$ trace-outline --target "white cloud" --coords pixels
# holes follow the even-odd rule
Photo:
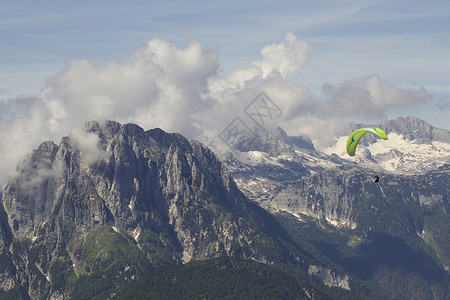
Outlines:
[[[79,128],[75,128],[71,131],[70,136],[71,140],[75,143],[80,150],[83,156],[87,159],[87,163],[89,164],[97,161],[104,157],[105,151],[99,149],[99,143],[100,139],[99,136],[93,133],[88,133],[84,131]]]
[[[25,99],[10,100],[0,104],[1,111],[0,114],[0,151],[1,155],[0,166],[0,184],[4,183],[7,178],[16,168],[17,163],[41,143],[45,139],[49,137],[50,133],[46,125],[46,121],[49,117],[49,113],[45,106],[39,98],[27,98]]]
[[[218,67],[217,56],[214,52],[202,50],[199,41],[193,40],[183,49],[178,49],[173,45],[161,39],[155,39],[141,45],[121,64],[110,62],[101,66],[95,66],[86,60],[79,60],[70,62],[65,71],[53,78],[50,82],[42,97],[52,114],[48,124],[50,128],[57,130],[61,127],[61,123],[68,125],[66,131],[74,125],[79,125],[88,120],[99,119],[113,119],[124,122],[136,122],[145,127],[163,127],[170,131],[183,131],[190,134],[195,133],[196,129],[192,127],[190,117],[194,111],[203,105],[202,95],[207,92],[207,79],[215,74]]]
[[[282,124],[281,125],[289,134],[294,136],[299,135],[305,135],[310,137],[316,149],[322,150],[334,144],[336,135],[341,132],[345,128],[345,124],[340,118],[336,117],[323,118],[317,115],[311,114],[306,114],[297,117],[290,121]]]
[[[260,92],[265,92],[283,112],[271,125],[280,125],[292,135],[301,134],[310,135],[317,145],[325,147],[342,124],[341,117],[353,114],[369,118],[382,116],[391,108],[423,104],[431,99],[424,89],[406,90],[382,83],[377,75],[347,81],[338,86],[324,85],[324,91],[331,97],[330,101],[322,102],[315,99],[308,89],[289,80],[289,76],[300,71],[307,61],[310,47],[289,32],[282,43],[264,46],[259,59],[223,78],[219,74],[219,59],[216,52],[203,50],[199,40],[191,40],[182,50],[163,39],[154,39],[139,45],[122,63],[111,61],[97,66],[86,59],[69,61],[66,68],[49,80],[42,94],[36,98],[11,100],[1,103],[0,134],[1,174],[10,174],[19,159],[36,147],[41,141],[50,139],[57,143],[61,137],[70,133],[91,160],[99,159],[102,154],[97,148],[98,139],[75,130],[90,120],[112,119],[123,123],[130,122],[136,123],[146,129],[158,127],[170,132],[178,132],[206,143],[217,138],[220,132],[236,117],[240,117],[252,127],[252,122],[243,111]]]
[[[277,72],[284,78],[298,71],[307,59],[307,55],[310,50],[310,48],[307,43],[300,40],[292,33],[288,32],[285,37],[286,41],[280,44],[274,44],[266,46],[261,50],[263,60],[253,62],[253,65],[260,67],[264,78],[276,72]]]
[[[382,83],[378,75],[374,74],[364,78],[351,79],[344,82],[337,87],[327,84],[323,85],[322,90],[326,95],[330,96],[331,100],[322,104],[321,111],[325,116],[356,116],[371,120],[385,117],[387,112],[394,108],[399,108],[423,105],[431,101],[433,98],[424,88],[412,89],[402,89],[388,84]]]

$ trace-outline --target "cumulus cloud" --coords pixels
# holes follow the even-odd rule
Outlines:
[[[9,175],[13,173],[19,161],[40,144],[44,140],[50,138],[50,133],[46,125],[46,121],[51,116],[41,99],[37,98],[27,98],[25,99],[18,99],[5,101],[0,104],[0,151],[1,155],[0,166],[0,184],[4,183]]]
[[[307,60],[307,55],[310,50],[308,44],[300,40],[292,33],[286,33],[286,41],[280,44],[274,44],[266,46],[261,50],[262,60],[253,62],[253,65],[258,66],[261,70],[263,78],[277,72],[284,78],[297,72]]]
[[[273,44],[265,46],[261,51],[262,58],[252,62],[249,66],[233,71],[227,78],[210,78],[209,83],[211,88],[211,92],[216,92],[215,96],[227,90],[241,90],[255,85],[255,83],[260,84],[272,79],[285,79],[289,76],[300,70],[302,66],[306,63],[310,48],[308,44],[300,40],[292,33],[287,33],[285,37],[285,41],[279,44]]]
[[[162,127],[174,131],[184,131],[190,135],[195,134],[196,128],[192,125],[191,114],[204,104],[202,95],[207,91],[207,78],[214,76],[218,67],[217,56],[214,52],[202,50],[199,41],[193,40],[183,49],[179,49],[164,40],[155,39],[141,45],[130,55],[124,63],[109,62],[101,66],[95,66],[86,60],[79,60],[70,62],[65,70],[52,79],[42,96],[52,115],[47,125],[53,130],[59,130],[64,123],[65,131],[87,120],[96,119],[113,119],[125,122],[137,122],[145,127]]]
[[[14,169],[19,159],[36,147],[44,140],[52,140],[58,143],[61,137],[70,134],[86,154],[89,161],[101,158],[102,153],[97,149],[97,138],[73,129],[81,128],[86,121],[112,119],[123,123],[130,122],[136,123],[146,129],[158,127],[170,132],[178,132],[206,143],[217,139],[221,131],[238,117],[250,127],[254,125],[245,110],[260,92],[264,92],[282,111],[271,125],[283,127],[290,135],[310,135],[317,145],[326,145],[342,125],[341,117],[355,114],[369,119],[384,116],[389,109],[424,104],[432,98],[424,89],[406,90],[383,83],[377,75],[346,81],[336,87],[326,83],[323,87],[324,93],[329,97],[329,101],[319,101],[313,97],[308,89],[289,80],[290,75],[300,71],[309,58],[310,46],[291,33],[287,33],[284,41],[262,47],[260,58],[226,76],[221,76],[218,71],[220,67],[219,58],[216,52],[203,49],[200,41],[194,39],[181,49],[163,39],[153,39],[140,45],[122,62],[109,61],[103,64],[94,64],[86,59],[69,61],[63,70],[48,81],[41,95],[31,98],[0,101],[0,151],[3,157],[0,163],[1,181]]]
[[[402,89],[382,82],[377,74],[373,74],[368,77],[348,80],[336,87],[329,84],[323,84],[322,89],[323,93],[329,96],[331,100],[321,104],[321,112],[326,116],[350,116],[355,115],[370,120],[385,117],[387,112],[393,108],[401,108],[426,104],[432,100],[432,96],[423,88],[415,89]]]

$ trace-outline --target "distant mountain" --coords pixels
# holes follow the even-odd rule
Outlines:
[[[281,181],[298,179],[304,176],[322,170],[344,166],[358,166],[380,172],[408,175],[424,174],[450,163],[450,131],[436,128],[415,117],[409,116],[386,121],[380,124],[349,124],[347,130],[340,133],[336,136],[334,145],[320,151],[315,148],[309,137],[303,136],[292,137],[287,135],[282,128],[270,129],[257,129],[250,143],[244,143],[245,137],[241,137],[240,143],[232,145],[238,154],[231,157],[227,162],[228,169],[235,177],[240,179],[252,177],[266,178],[270,180]],[[372,134],[366,134],[359,143],[356,157],[351,157],[347,154],[345,146],[348,135],[356,129],[371,126],[381,127],[388,135],[387,141],[381,139]],[[251,176],[255,173],[259,176]]]
[[[377,125],[388,133],[388,141],[381,140],[370,134],[366,134],[361,141],[355,157],[349,157],[345,150],[345,145],[348,135],[355,129],[375,125],[349,124],[347,131],[336,137],[336,144],[322,152],[307,144],[303,146],[293,143],[294,138],[279,134],[280,128],[273,130],[265,129],[256,133],[257,148],[252,147],[227,161],[228,168],[242,191],[252,200],[276,216],[286,227],[296,242],[309,244],[332,261],[376,290],[388,293],[391,297],[401,299],[444,299],[449,292],[450,256],[450,216],[449,191],[450,173],[450,132],[436,128],[415,117],[392,119]],[[381,178],[379,183],[373,183],[372,179],[375,174]],[[270,145],[260,146],[261,141],[267,141]],[[284,151],[265,151],[276,148]]]
[[[394,133],[401,135],[408,140],[419,140],[423,139],[431,141],[450,143],[450,132],[446,130],[434,127],[422,120],[416,117],[412,116],[405,117],[401,117],[394,119],[389,119],[381,123],[379,126],[387,132]]]
[[[445,164],[450,164],[450,131],[433,127],[422,120],[412,116],[390,119],[378,124],[369,125],[365,124],[356,125],[352,124],[352,130],[363,127],[376,126],[384,130],[388,135],[389,141],[384,141],[371,134],[366,134],[360,142],[357,151],[362,154],[358,157],[350,159],[345,151],[345,143],[349,132],[342,132],[335,145],[324,151],[325,153],[330,154],[335,153],[344,159],[356,162],[370,168],[380,168],[385,171],[403,174],[418,174],[433,170]]]

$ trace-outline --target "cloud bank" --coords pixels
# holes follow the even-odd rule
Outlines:
[[[83,141],[83,135],[73,129],[82,127],[86,121],[110,119],[124,123],[133,122],[147,129],[158,127],[169,132],[178,132],[188,137],[207,143],[215,140],[226,127],[237,117],[250,126],[254,125],[244,111],[262,91],[283,111],[272,123],[264,126],[281,126],[291,135],[309,135],[318,147],[328,145],[339,128],[343,127],[342,118],[354,115],[369,120],[385,116],[390,109],[424,104],[432,99],[424,88],[405,90],[382,82],[377,74],[362,78],[350,79],[335,87],[329,84],[323,84],[323,93],[328,97],[326,101],[315,99],[307,88],[289,80],[290,76],[301,71],[303,65],[307,63],[310,46],[291,33],[287,33],[283,42],[262,47],[261,58],[252,62],[246,67],[236,70],[225,76],[221,76],[219,56],[216,52],[203,49],[200,41],[193,39],[181,50],[164,39],[154,39],[141,44],[121,62],[112,61],[97,65],[87,60],[75,60],[68,62],[65,68],[48,81],[41,95],[24,99],[11,99],[0,103],[0,152],[2,156],[0,164],[0,182],[4,182],[7,176],[13,171],[19,160],[45,140],[57,141],[71,132],[79,141]],[[96,138],[89,137],[81,146],[89,148],[93,160],[102,154],[92,150]]]
[[[367,77],[359,79],[351,79],[344,82],[337,87],[325,83],[322,87],[323,93],[331,97],[330,101],[322,105],[321,109],[324,114],[329,116],[338,114],[344,116],[358,115],[368,120],[375,119],[384,118],[389,110],[393,108],[404,108],[412,106],[423,105],[433,100],[431,95],[423,88],[413,90],[405,89],[401,89],[391,85],[382,83],[378,75],[374,74]]]

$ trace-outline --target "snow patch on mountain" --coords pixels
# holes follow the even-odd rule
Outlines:
[[[317,167],[324,168],[333,168],[337,167],[340,163],[333,162],[330,158],[329,156],[321,155],[317,155],[310,154],[306,152],[298,150],[295,150],[296,155],[297,159],[298,160],[302,162],[302,164],[308,167],[312,170]]]
[[[277,161],[278,157],[272,157],[268,154],[264,152],[260,151],[249,151],[247,152],[240,152],[239,154],[239,158],[240,162],[253,166],[255,166],[263,164],[267,164],[279,166],[281,167],[283,165],[278,162]]]
[[[343,158],[347,158],[348,156],[347,152],[346,151],[346,142],[348,138],[349,137],[343,136],[337,138],[336,139],[335,143],[331,146],[322,150],[322,152],[328,155],[336,154],[340,157]],[[360,146],[359,144],[358,149]]]
[[[363,139],[358,146],[355,157],[350,157],[346,151],[346,146],[347,136],[338,137],[334,145],[323,150],[324,153],[328,155],[336,154],[346,161],[358,163],[358,164],[373,168],[382,167],[385,171],[392,172],[410,174],[419,174],[436,168],[450,162],[450,144],[445,142],[437,141],[431,141],[427,139],[413,140],[406,139],[403,135],[395,133],[389,133],[387,141],[379,139],[371,143],[365,143]]]

